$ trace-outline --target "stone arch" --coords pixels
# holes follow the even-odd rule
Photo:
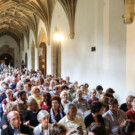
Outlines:
[[[39,47],[41,43],[42,42],[47,43],[46,35],[44,30],[45,29],[41,28],[38,39],[38,43],[36,47]]]
[[[34,41],[32,41],[31,48],[31,67],[34,71],[35,69],[35,48]]]

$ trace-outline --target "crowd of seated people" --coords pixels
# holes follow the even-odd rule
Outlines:
[[[105,91],[101,85],[97,85],[95,89],[90,89],[89,84],[85,83],[79,85],[77,80],[72,83],[68,75],[65,79],[50,75],[44,76],[40,71],[36,71],[25,69],[21,70],[17,68],[4,68],[0,75],[0,121],[1,135],[16,135],[20,134],[35,135],[135,135],[135,96],[131,95],[127,96],[125,102],[119,106],[118,100],[114,96],[115,91],[113,88],[109,88]]]

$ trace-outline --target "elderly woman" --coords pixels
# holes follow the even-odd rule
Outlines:
[[[9,123],[8,124],[7,114],[11,111],[17,111],[17,103],[13,102],[9,102],[8,104],[7,102],[6,108],[6,112],[2,117],[0,125],[1,128],[4,129],[7,127],[8,127]]]
[[[2,108],[4,113],[6,113],[6,107],[7,103],[14,101],[13,100],[13,94],[12,89],[8,89],[5,93],[6,93],[7,98],[5,98],[2,102]]]
[[[90,93],[90,98],[87,100],[90,105],[90,107],[92,103],[96,101],[100,101],[99,100],[96,96],[96,90],[94,89],[92,89]]]
[[[52,123],[50,130],[50,134],[48,135],[66,135],[66,127],[60,124],[56,123],[54,123],[53,125]]]
[[[17,84],[16,88],[16,92],[14,93],[13,97],[17,99],[17,95],[18,91],[24,90],[24,86],[23,82],[19,81]]]
[[[33,132],[34,134],[35,135],[49,135],[50,124],[49,123],[49,114],[46,110],[42,110],[38,113],[37,118],[40,123],[39,125],[35,127]]]
[[[52,99],[52,107],[49,112],[50,112],[50,123],[56,123],[64,117],[65,115],[61,108],[61,100],[59,96],[53,96]]]
[[[69,101],[68,100],[69,95],[67,91],[62,91],[60,95],[61,101],[61,103],[63,107],[67,104],[71,102]]]
[[[31,94],[32,94],[29,98],[29,99],[34,98],[38,104],[42,101],[42,96],[40,95],[41,91],[39,87],[38,86],[34,86],[33,88],[32,86]]]
[[[38,114],[40,110],[39,111],[39,107],[35,99],[32,98],[28,100],[28,110],[25,111],[23,117],[24,115],[25,125],[28,125],[32,128],[36,127],[39,123],[37,119],[37,114]]]
[[[85,112],[90,109],[90,105],[88,104],[87,100],[82,97],[83,93],[82,90],[77,90],[76,94],[76,98],[71,102],[75,104],[76,104],[77,108],[77,115],[81,116],[83,118]]]

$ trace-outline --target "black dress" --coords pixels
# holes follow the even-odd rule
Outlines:
[[[37,119],[37,115],[39,111],[38,111],[35,113],[29,110],[27,110],[26,112],[25,110],[23,117],[24,115],[24,120],[26,121],[30,121],[30,125],[36,127],[39,123]]]
[[[90,126],[91,124],[92,123],[96,121],[94,119],[91,112],[89,115],[85,117],[84,122],[86,126],[86,128]],[[98,121],[100,123],[104,125],[104,121],[102,115],[97,115]]]

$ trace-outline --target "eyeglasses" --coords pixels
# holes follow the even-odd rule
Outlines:
[[[39,93],[39,91],[35,91],[34,93]]]

